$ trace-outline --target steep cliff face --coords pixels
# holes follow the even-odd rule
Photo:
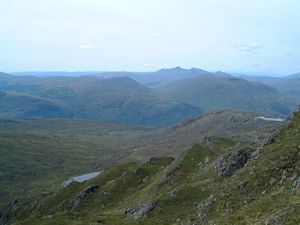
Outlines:
[[[50,224],[150,224],[284,224],[300,224],[300,112],[295,112],[289,123],[283,127],[268,142],[261,146],[253,148],[248,143],[238,142],[234,138],[210,137],[186,150],[185,153],[175,159],[163,157],[159,158],[150,158],[140,163],[128,163],[108,168],[98,177],[85,183],[71,185],[57,193],[49,193],[17,201],[9,205],[3,213],[3,218],[8,218],[8,224]],[[91,187],[98,187],[84,195],[84,199],[74,206],[74,202],[83,191]]]

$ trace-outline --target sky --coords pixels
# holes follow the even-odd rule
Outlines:
[[[294,0],[0,0],[0,71],[8,72],[27,71],[152,71],[162,68],[168,68],[179,66],[186,68],[195,67],[211,71],[223,70],[228,72],[281,74],[285,75],[300,72],[300,0]]]

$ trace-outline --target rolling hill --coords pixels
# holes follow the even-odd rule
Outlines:
[[[289,76],[281,77],[274,77],[254,76],[242,76],[243,78],[248,80],[251,81],[255,81],[269,85],[274,87],[294,100],[294,102],[300,103],[300,78],[299,74],[294,74]]]
[[[53,100],[35,96],[31,96],[26,94],[14,93],[0,92],[0,114],[2,118],[15,118],[38,117],[67,117],[71,116],[64,108],[63,104],[60,103]]]
[[[221,73],[217,73],[215,74],[208,74],[196,77],[177,81],[165,86],[157,88],[154,92],[159,96],[162,96],[166,98],[181,102],[184,102],[196,106],[201,106],[206,111],[211,111],[211,110],[228,108],[241,110],[254,111],[271,115],[278,114],[287,115],[292,109],[296,107],[296,103],[273,87],[261,83],[249,81]]]
[[[300,207],[299,203],[300,179],[299,131],[300,127],[300,112],[295,112],[288,123],[267,142],[258,146],[252,146],[229,137],[211,137],[190,147],[182,154],[175,158],[169,157],[153,157],[141,162],[129,162],[106,168],[98,177],[83,183],[74,183],[58,192],[47,193],[17,200],[8,205],[2,212],[2,224],[14,224],[25,225],[42,224],[46,225],[55,224],[108,224],[112,225],[141,224],[145,225],[160,224],[234,224],[238,225],[267,224],[284,224],[295,225],[300,223]]]
[[[53,119],[36,119],[14,120],[0,119],[0,126],[0,166],[0,188],[1,192],[0,199],[2,203],[15,197],[36,193],[42,190],[46,191],[59,189],[62,181],[67,179],[71,176],[87,173],[123,161],[135,161],[154,156],[162,156],[175,157],[191,145],[203,141],[206,137],[217,136],[229,137],[241,142],[254,146],[263,143],[278,127],[283,126],[281,122],[271,122],[255,119],[259,114],[246,112],[239,112],[227,110],[215,112],[191,119],[170,127],[153,130],[153,127],[137,126],[131,126],[113,123],[106,123],[98,121]]]
[[[139,126],[131,126],[113,123],[108,123],[96,121],[80,120],[48,119],[37,119],[15,120],[0,119],[0,205],[7,201],[23,195],[28,195],[36,193],[38,191],[60,189],[62,181],[67,179],[72,176],[78,175],[100,169],[106,166],[114,164],[128,156],[138,144],[138,138],[142,132],[146,132],[150,128]]]
[[[219,110],[207,113],[206,113],[196,117],[185,120],[177,124],[173,125],[157,130],[151,131],[142,136],[141,141],[142,147],[137,148],[131,157],[132,159],[164,155],[173,157],[182,152],[182,150],[187,148],[192,145],[198,143],[211,136],[234,137],[234,139],[243,142],[251,143],[253,146],[263,142],[275,131],[284,124],[284,122],[266,121],[259,119],[260,114],[253,112],[226,110]]]
[[[177,80],[199,76],[203,74],[207,73],[207,71],[195,68],[189,69],[184,69],[180,67],[177,67],[169,69],[161,69],[157,71],[153,72],[127,72],[123,71],[115,72],[28,72],[14,73],[15,75],[22,76],[48,77],[71,77],[90,76],[94,76],[103,78],[122,77],[128,77],[133,79],[144,85],[151,87],[155,87],[164,85]]]
[[[0,179],[1,201],[9,200],[16,196],[32,194],[42,190],[54,190],[59,188],[62,181],[73,175],[78,175],[108,166],[121,161],[137,161],[153,156],[166,156],[175,157],[191,145],[201,142],[207,137],[216,136],[233,137],[237,140],[254,146],[264,142],[278,127],[283,126],[281,122],[271,122],[254,119],[260,114],[227,110],[210,113],[185,121],[170,127],[153,130],[153,126],[131,126],[119,124],[85,120],[43,119],[10,120],[0,119],[0,163],[1,167]]]
[[[0,106],[0,117],[9,118],[37,117],[48,118],[59,117],[64,118],[97,120],[136,124],[166,125],[180,121],[187,117],[199,114],[202,110],[198,107],[192,106],[184,103],[180,103],[153,95],[148,88],[129,78],[123,77],[108,78],[90,77],[53,77],[43,78],[23,76],[19,77],[6,75],[0,78],[1,99]]]
[[[0,75],[0,90],[1,94],[0,111],[0,117],[9,118],[20,118],[33,117],[52,118],[56,117],[68,119],[81,119],[107,121],[122,123],[162,126],[174,124],[187,118],[218,109],[228,109],[254,111],[268,115],[286,115],[292,111],[300,100],[299,93],[296,88],[297,82],[289,86],[289,90],[278,87],[278,89],[260,82],[237,78],[222,72],[211,73],[200,69],[193,68],[189,70],[177,67],[172,69],[162,69],[155,72],[143,73],[121,72],[104,72],[81,76],[65,76],[65,73],[53,73],[58,76],[45,77],[25,76],[13,76],[6,74]],[[159,87],[151,88],[140,83],[135,80],[145,83],[160,83]]]

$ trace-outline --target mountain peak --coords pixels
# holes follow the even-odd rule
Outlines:
[[[9,74],[5,73],[0,71],[0,76],[9,76]]]
[[[214,73],[216,74],[215,75],[219,77],[231,77],[231,75],[222,71],[218,71]]]
[[[208,71],[197,68],[194,67],[190,69],[186,69],[179,66],[176,67],[168,69],[164,68],[159,70],[158,72],[165,72],[180,73],[180,72],[185,73],[183,72],[188,73],[208,73]]]
[[[176,67],[167,69],[168,68],[163,68],[157,71],[160,72],[167,72],[165,71],[172,72],[180,72],[187,71],[187,69],[185,69],[179,66]]]
[[[300,78],[300,72],[298,73],[287,76],[289,78]]]

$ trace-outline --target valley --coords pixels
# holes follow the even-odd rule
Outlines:
[[[209,137],[190,147],[176,157],[151,157],[142,162],[129,162],[106,168],[98,177],[84,183],[74,183],[58,192],[46,193],[29,198],[21,199],[7,206],[4,210],[2,220],[14,224],[142,224],[190,224],[278,224],[299,224],[300,207],[299,202],[299,161],[299,139],[300,113],[296,111],[290,118],[288,123],[265,142],[256,144],[238,141],[233,137]]]
[[[148,74],[112,72],[78,76],[15,76],[7,74],[0,74],[0,117],[0,201],[0,218],[1,224],[55,224],[63,221],[67,224],[152,224],[160,221],[169,224],[191,221],[209,220],[208,211],[205,205],[215,203],[216,187],[227,190],[227,178],[223,181],[218,174],[224,172],[225,176],[232,177],[231,167],[217,172],[215,168],[232,158],[241,155],[247,162],[260,156],[276,136],[279,129],[284,129],[290,123],[289,116],[296,107],[296,100],[286,95],[284,91],[268,85],[235,77],[221,72],[213,73],[198,69],[187,70],[180,68],[164,69]],[[197,204],[205,211],[202,217],[193,213]],[[244,167],[244,161],[238,162],[233,165],[234,171]],[[170,193],[181,198],[168,199]],[[143,85],[132,78],[141,76],[138,80],[145,82]],[[176,220],[173,217],[177,211],[181,212]],[[101,195],[95,199],[89,196]],[[165,76],[162,81],[157,78]],[[150,83],[158,85],[146,86]],[[25,207],[31,208],[30,213]],[[80,181],[90,176],[86,181]]]
[[[186,1],[160,0],[146,1],[126,0],[28,0],[24,1],[0,0],[0,225],[300,225],[300,22],[300,1],[294,0],[190,0]]]

